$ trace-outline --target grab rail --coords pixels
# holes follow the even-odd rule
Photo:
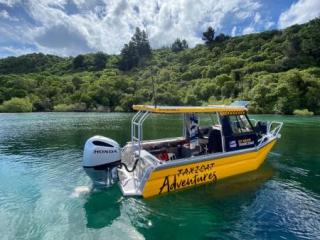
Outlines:
[[[268,122],[267,127],[267,134],[262,137],[262,138],[258,140],[259,144],[258,143],[257,148],[259,148],[265,141],[266,140],[271,136],[276,137],[280,137],[279,133],[283,125],[283,122],[271,121],[272,122]],[[276,124],[276,125],[274,128],[273,126]]]
[[[273,136],[277,136],[279,133],[283,125],[283,122],[281,122],[273,121],[269,123],[268,126],[267,131],[268,129],[267,133],[273,135]],[[271,127],[274,125],[277,124],[274,128]]]

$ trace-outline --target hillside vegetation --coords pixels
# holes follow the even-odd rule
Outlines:
[[[303,25],[296,25],[281,31],[276,30],[236,37],[231,38],[222,34],[214,38],[209,30],[203,34],[205,43],[198,45],[194,48],[189,48],[186,41],[177,39],[170,47],[155,50],[151,50],[145,32],[138,30],[129,43],[124,46],[120,55],[109,55],[102,53],[97,53],[82,55],[75,57],[62,57],[40,54],[30,54],[18,57],[10,57],[0,60],[0,111],[6,112],[33,111],[131,111],[132,104],[156,102],[160,105],[201,105],[211,103],[228,103],[236,99],[251,100],[251,111],[257,113],[270,113],[291,114],[297,109],[306,109],[320,115],[320,18]],[[153,88],[156,96],[153,100]]]

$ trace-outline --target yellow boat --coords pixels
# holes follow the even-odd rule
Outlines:
[[[100,136],[95,136],[87,140],[84,151],[83,167],[95,184],[110,186],[117,181],[124,196],[142,196],[146,198],[164,194],[203,184],[212,184],[221,179],[256,170],[264,161],[267,155],[281,135],[282,122],[266,122],[256,121],[248,118],[246,106],[234,104],[235,105],[214,105],[198,107],[186,106],[164,106],[134,105],[133,109],[137,111],[131,122],[131,140],[123,148],[114,140]],[[152,114],[181,114],[183,123],[182,136],[170,138],[151,140],[143,140],[143,122]],[[199,119],[206,115],[210,116],[211,121],[209,126],[201,126]]]

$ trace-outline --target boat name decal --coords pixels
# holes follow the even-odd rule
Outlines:
[[[203,183],[208,182],[215,182],[217,181],[217,177],[214,170],[213,169],[214,163],[208,163],[210,164],[205,164],[199,165],[192,167],[182,168],[178,169],[176,174],[166,176],[164,179],[162,186],[160,188],[159,195],[163,192],[168,192],[178,190],[178,189]]]
[[[242,139],[238,140],[238,142],[239,146],[243,146],[252,145],[254,144],[254,141],[250,138],[246,138],[248,139]]]

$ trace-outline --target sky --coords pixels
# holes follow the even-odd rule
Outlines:
[[[168,46],[177,38],[186,39],[190,47],[202,42],[201,38],[202,32],[206,30],[208,26],[212,26],[217,32],[235,36],[275,29],[282,29],[292,25],[304,23],[320,15],[320,0],[126,0],[17,0],[0,0],[0,58],[25,54],[35,52],[40,52],[62,56],[73,56],[84,53],[102,51],[109,54],[118,54],[125,43],[129,41],[134,32],[136,27],[146,30],[153,49]]]

